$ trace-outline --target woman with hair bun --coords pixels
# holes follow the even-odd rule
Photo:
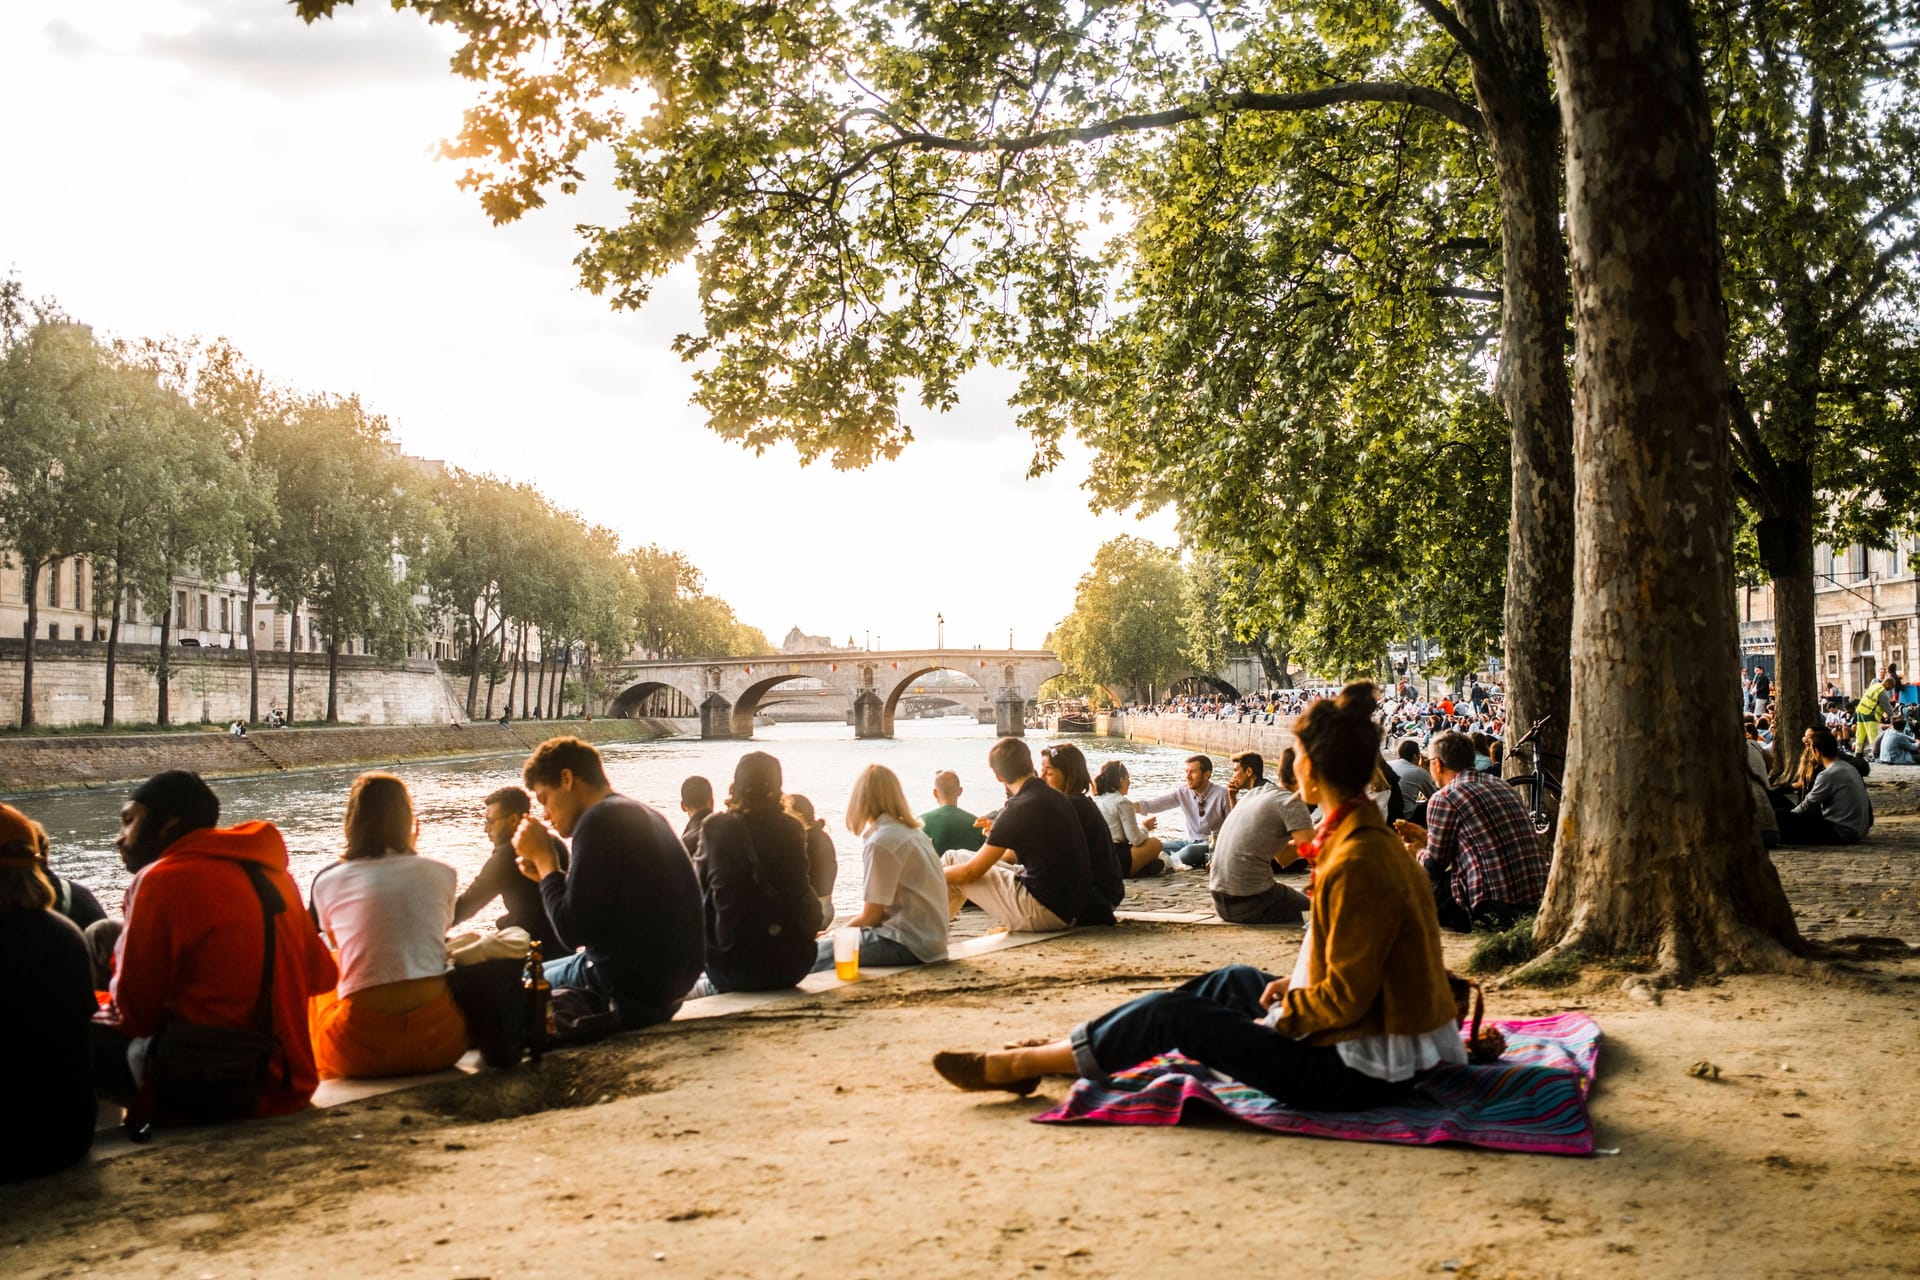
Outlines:
[[[1068,1037],[1041,1045],[988,1053],[944,1052],[934,1058],[936,1071],[960,1089],[1030,1094],[1044,1075],[1102,1078],[1174,1049],[1291,1107],[1313,1110],[1360,1110],[1401,1100],[1419,1073],[1439,1063],[1467,1061],[1444,966],[1432,894],[1424,874],[1366,794],[1381,748],[1374,686],[1356,682],[1334,699],[1316,700],[1293,727],[1300,752],[1293,763],[1302,799],[1325,814],[1312,843],[1317,878],[1310,925],[1291,976],[1283,979],[1242,964],[1218,970],[1170,991],[1143,996],[1073,1029]]]
[[[690,994],[697,997],[719,992],[776,990],[796,985],[812,969],[820,906],[809,879],[806,830],[783,806],[783,774],[779,760],[766,752],[753,751],[738,760],[724,812],[708,818],[702,828],[695,866],[705,914],[706,974]]]

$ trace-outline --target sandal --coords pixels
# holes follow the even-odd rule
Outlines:
[[[943,1051],[934,1055],[933,1067],[946,1080],[963,1091],[978,1092],[1004,1091],[1020,1096],[1031,1094],[1040,1083],[1040,1076],[1004,1083],[988,1082],[985,1067],[985,1055],[977,1052]]]

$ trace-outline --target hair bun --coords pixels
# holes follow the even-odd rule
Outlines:
[[[1345,686],[1337,697],[1336,704],[1342,712],[1371,719],[1379,705],[1377,687],[1370,681],[1356,681]]]

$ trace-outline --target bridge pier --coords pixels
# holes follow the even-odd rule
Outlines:
[[[1003,687],[995,697],[993,707],[996,732],[1000,737],[1024,737],[1026,700],[1015,688]]]
[[[733,738],[732,707],[719,693],[710,693],[699,707],[700,735],[703,740],[717,739],[722,740]]]
[[[887,726],[884,701],[872,689],[862,689],[854,700],[852,718],[856,739],[886,738],[891,736]]]

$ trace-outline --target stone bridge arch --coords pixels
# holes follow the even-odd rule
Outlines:
[[[982,693],[991,693],[991,687],[980,679],[983,671],[968,671],[957,665],[936,664],[919,666],[902,676],[890,669],[886,674],[892,681],[892,686],[881,699],[879,734],[860,734],[859,711],[857,703],[855,713],[856,733],[860,736],[893,736],[895,729],[895,717],[900,701],[915,682],[937,671],[949,672],[967,679]],[[880,697],[877,685],[873,690],[875,696]]]
[[[811,678],[811,673],[787,671],[757,679],[740,690],[732,700],[729,723],[733,737],[743,739],[752,737],[755,717],[767,693],[784,683]]]

